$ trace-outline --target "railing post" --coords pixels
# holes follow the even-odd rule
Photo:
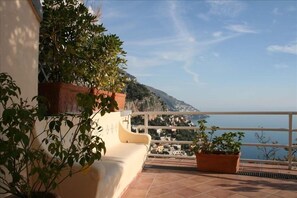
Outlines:
[[[288,122],[289,126],[288,132],[289,134],[289,140],[288,142],[289,144],[288,147],[289,145],[288,150],[288,169],[291,170],[292,168],[292,151],[293,139],[292,135],[293,137],[293,116],[292,112],[290,113],[289,114],[289,124]]]
[[[144,130],[146,131],[144,131],[147,135],[148,133],[148,120],[149,116],[146,112],[144,115],[144,128],[145,126]]]

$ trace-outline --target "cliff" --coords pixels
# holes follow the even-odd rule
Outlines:
[[[127,85],[127,89],[126,106],[125,108],[134,111],[132,112],[147,111],[176,111],[180,112],[195,111],[199,111],[199,110],[183,101],[177,99],[160,90],[156,89],[152,87],[141,84],[137,81],[135,77],[134,78],[130,77],[131,81]],[[188,119],[195,120],[207,117],[203,115],[196,115],[194,116],[190,116]]]

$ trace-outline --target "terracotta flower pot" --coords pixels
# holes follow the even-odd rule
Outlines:
[[[195,153],[196,155],[197,167],[199,171],[219,172],[220,173],[236,173],[239,171],[240,157],[240,153],[236,155],[222,154],[211,154],[199,153]]]
[[[71,84],[63,83],[40,83],[38,86],[38,94],[47,98],[48,106],[48,112],[50,115],[54,115],[67,112],[70,113],[78,113],[79,109],[77,104],[76,97],[78,93],[89,93],[90,89],[86,87],[79,86]],[[109,92],[96,89],[92,89],[91,92],[96,95],[103,94],[114,98],[118,105],[119,110],[123,110],[125,106],[125,104],[126,94]]]
[[[116,93],[107,91],[99,90],[95,88],[96,89],[92,89],[92,93],[96,95],[103,94],[114,98],[118,105],[118,110],[124,110],[126,97],[126,94],[120,93]]]
[[[75,113],[79,112],[78,106],[77,104],[76,97],[78,93],[88,93],[90,88],[78,86],[72,84],[62,83],[42,83],[38,85],[38,93],[40,96],[44,96],[48,101],[48,113],[52,115],[68,112],[71,113]]]

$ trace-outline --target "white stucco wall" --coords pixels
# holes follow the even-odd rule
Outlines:
[[[0,72],[6,72],[10,74],[21,88],[23,98],[31,98],[37,94],[38,78],[38,54],[39,32],[40,20],[33,5],[32,0],[1,0],[0,3]]]
[[[31,99],[33,96],[37,95],[38,88],[38,54],[39,32],[40,18],[36,10],[33,5],[32,0],[0,0],[0,72],[5,72],[12,76],[22,91],[22,97]],[[0,105],[0,114],[2,114],[3,109]],[[5,197],[7,195],[0,194],[0,198]]]

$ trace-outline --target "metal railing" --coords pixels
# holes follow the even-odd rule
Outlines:
[[[227,127],[221,128],[220,126],[219,130],[228,130],[232,131],[236,130],[243,131],[259,131],[284,132],[288,133],[288,144],[271,144],[253,143],[243,142],[242,146],[259,147],[270,147],[285,148],[288,152],[287,156],[287,160],[273,160],[251,159],[246,159],[242,158],[241,161],[250,162],[282,164],[288,165],[288,170],[292,169],[292,165],[297,164],[297,162],[293,162],[293,154],[292,156],[293,149],[297,149],[297,145],[293,144],[293,133],[297,132],[297,128],[293,128],[293,121],[297,123],[297,119],[292,117],[297,116],[297,113],[297,112],[239,112],[177,112],[162,111],[158,112],[133,112],[130,116],[144,116],[144,124],[142,125],[134,126],[137,130],[142,129],[144,130],[144,133],[148,133],[149,129],[161,129],[192,130],[196,130],[199,128],[195,126],[149,126],[149,120],[151,116],[156,117],[156,116],[165,115],[193,116],[194,115],[209,115],[207,116],[216,115],[224,115],[222,116],[230,115],[243,116],[241,115],[264,116],[287,116],[287,127],[283,128],[282,127],[278,128],[277,127],[273,128],[253,127],[243,127],[237,128]],[[193,141],[170,141],[156,140],[152,140],[152,143],[182,144],[191,144]],[[160,157],[186,158],[195,158],[192,156],[179,156],[175,155],[155,154],[149,154],[149,156]]]

